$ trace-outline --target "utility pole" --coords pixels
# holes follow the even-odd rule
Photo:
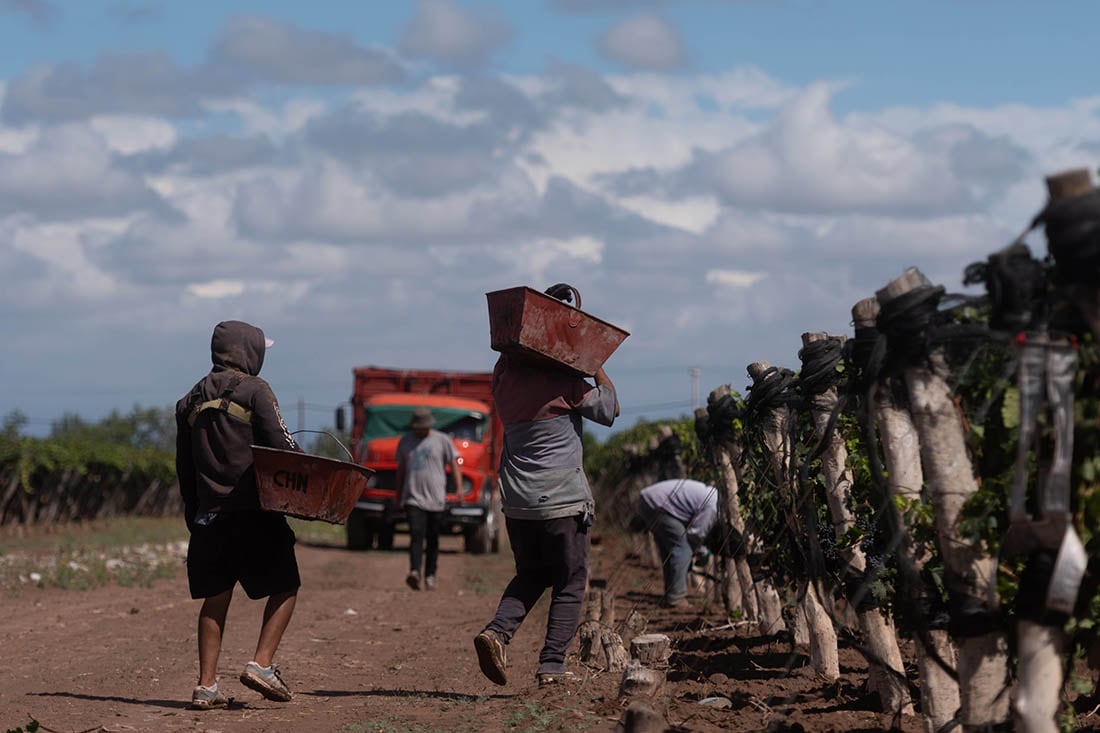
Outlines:
[[[700,405],[699,394],[699,387],[700,367],[690,367],[689,372],[691,379],[691,394],[692,410],[698,409]]]

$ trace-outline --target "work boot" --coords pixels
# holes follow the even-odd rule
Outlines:
[[[228,698],[221,694],[219,690],[217,680],[210,687],[196,685],[193,691],[189,709],[196,710],[204,710],[228,706]]]
[[[419,573],[415,571],[410,571],[406,578],[406,583],[412,590],[419,590],[421,582]]]
[[[282,679],[278,668],[274,665],[264,668],[254,661],[250,661],[246,666],[240,677],[241,683],[260,694],[268,700],[283,702],[289,701],[293,695]]]
[[[475,637],[474,644],[478,657],[479,665],[482,672],[488,679],[498,685],[505,685],[507,681],[506,670],[507,665],[505,644],[498,633],[487,629]]]

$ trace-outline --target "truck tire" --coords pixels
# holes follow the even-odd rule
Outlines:
[[[358,509],[353,509],[346,523],[347,549],[352,550],[370,550],[374,540],[374,533],[372,524],[366,513]]]
[[[464,547],[466,553],[473,554],[484,554],[490,551],[493,539],[491,535],[492,529],[489,522],[484,522],[480,524],[472,526],[468,526],[464,528]]]
[[[378,550],[387,551],[393,550],[395,530],[395,525],[387,522],[382,522],[378,527],[378,534],[377,538]]]
[[[505,530],[505,524],[499,502],[498,498],[494,496],[491,502],[491,507],[487,519],[488,522],[491,526],[491,531],[490,552],[496,554],[500,552],[501,542],[501,538]]]

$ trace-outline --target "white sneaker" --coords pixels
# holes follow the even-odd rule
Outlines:
[[[282,679],[278,668],[274,665],[264,668],[254,661],[250,661],[246,666],[240,677],[241,683],[259,693],[269,700],[284,702],[291,700],[292,693]]]

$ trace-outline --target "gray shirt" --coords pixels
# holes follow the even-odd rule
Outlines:
[[[504,428],[504,443],[500,466],[500,483],[503,514],[514,519],[549,519],[580,514],[592,514],[594,505],[590,488],[582,467],[583,455],[581,437],[582,417],[609,426],[615,421],[616,393],[610,385],[594,386],[581,377],[566,372],[513,361],[505,355],[500,358],[494,371],[493,394]]]
[[[684,524],[689,543],[697,547],[702,543],[707,533],[717,520],[717,489],[701,482],[689,479],[672,479],[658,482],[642,490],[639,500],[651,509],[664,511]]]
[[[446,507],[446,490],[447,478],[444,467],[453,463],[457,455],[450,435],[432,429],[424,438],[413,432],[404,435],[397,444],[396,461],[405,468],[403,499],[402,506],[414,506],[426,511],[443,511]]]

